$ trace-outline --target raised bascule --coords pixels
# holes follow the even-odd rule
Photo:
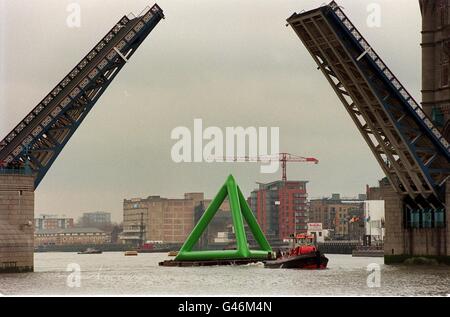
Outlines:
[[[66,144],[92,108],[129,59],[153,29],[164,16],[159,5],[155,5],[134,18],[124,16],[111,30],[81,61],[0,143],[0,161],[4,169],[20,169],[26,166],[30,168],[35,177],[35,187],[37,187]]]
[[[146,8],[138,17],[131,14],[120,19],[108,33],[101,40],[69,73],[0,143],[0,271],[16,272],[33,270],[33,249],[34,190],[39,184],[64,147],[110,84],[154,28],[164,17],[163,10],[157,4]]]
[[[404,87],[334,0],[329,4],[310,11],[294,14],[286,20],[299,37],[338,96],[384,172],[391,186],[384,187],[386,229],[385,252],[385,263],[400,262],[411,256],[429,256],[448,262],[450,258],[449,208],[450,204],[450,149],[448,140]]]

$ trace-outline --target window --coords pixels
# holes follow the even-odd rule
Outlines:
[[[441,52],[441,87],[444,87],[449,86],[449,73],[450,53],[450,41],[445,41],[442,43]]]
[[[439,26],[441,27],[445,27],[448,23],[448,1],[446,0],[440,0],[439,3],[438,10],[438,14],[440,18],[439,21]]]
[[[449,86],[449,64],[447,63],[445,64],[443,64],[441,68],[441,87],[445,87]]]

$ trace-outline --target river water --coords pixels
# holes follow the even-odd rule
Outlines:
[[[263,295],[299,295],[308,296],[312,295],[397,296],[426,296],[431,295],[450,296],[450,266],[384,266],[382,258],[354,258],[349,255],[326,255],[330,260],[327,270],[312,271],[277,269],[266,269],[260,264],[241,266],[181,268],[175,267],[159,267],[158,262],[167,259],[166,254],[141,254],[135,257],[125,257],[120,251],[95,255],[79,255],[75,253],[35,253],[35,272],[23,274],[0,274],[0,292],[4,295],[244,295],[254,296]]]

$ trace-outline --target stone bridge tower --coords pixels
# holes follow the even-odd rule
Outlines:
[[[441,128],[448,141],[450,138],[450,38],[450,28],[449,9],[450,1],[446,0],[419,0],[422,18],[422,105],[425,111],[433,120],[436,125]]]

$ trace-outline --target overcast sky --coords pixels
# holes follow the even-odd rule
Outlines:
[[[179,125],[193,128],[193,118],[202,118],[205,126],[280,127],[281,151],[320,159],[320,165],[288,163],[288,179],[307,180],[310,197],[328,196],[332,193],[354,196],[365,191],[365,184],[375,185],[383,175],[370,151],[337,97],[292,29],[285,27],[285,20],[294,12],[314,8],[322,4],[324,0],[214,0],[161,0],[157,3],[162,7],[166,15],[104,94],[58,158],[36,191],[36,214],[49,213],[78,217],[83,211],[112,211],[114,220],[122,221],[122,199],[155,195],[177,198],[188,192],[204,192],[211,198],[223,183],[229,173],[233,173],[246,196],[256,187],[255,182],[266,182],[279,179],[282,174],[261,174],[258,164],[176,164],[171,159],[170,152],[174,142],[170,137],[171,130]],[[1,139],[59,82],[123,15],[133,12],[137,13],[153,2],[141,0],[87,0],[73,1],[51,0],[0,0],[0,135]],[[340,0],[340,4],[372,45],[415,97],[420,101],[421,56],[420,51],[420,12],[417,0],[398,0],[368,1]],[[81,28],[68,28],[66,7],[74,1],[81,5]],[[378,2],[382,9],[381,28],[367,27],[367,5]]]

